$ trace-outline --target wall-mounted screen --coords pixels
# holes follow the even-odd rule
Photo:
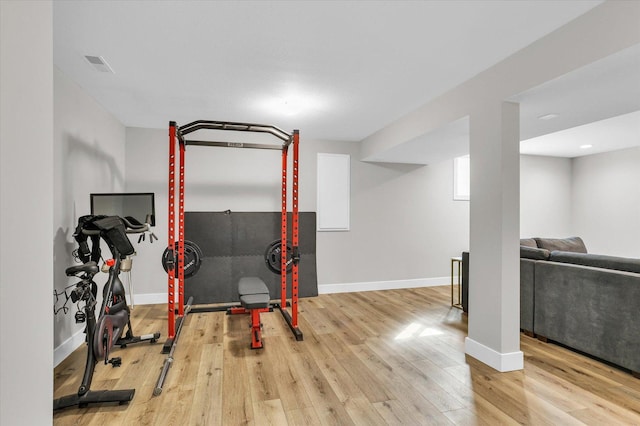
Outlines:
[[[132,217],[140,223],[149,223],[150,226],[155,226],[155,208],[154,193],[97,193],[95,194],[90,194],[91,212],[92,215],[114,215],[122,217]]]

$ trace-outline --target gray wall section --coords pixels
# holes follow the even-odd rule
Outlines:
[[[560,238],[571,234],[571,224],[572,160],[568,158],[561,158],[541,156],[521,155],[520,160],[521,169],[520,190],[520,234],[522,238],[545,236],[556,236]]]
[[[520,233],[522,237],[544,236],[554,238],[581,236],[590,253],[640,258],[640,250],[640,173],[640,147],[580,157],[572,159],[521,155],[521,224]]]
[[[167,246],[168,239],[167,234],[168,207],[167,203],[168,183],[168,122],[167,129],[152,129],[126,128],[126,153],[125,157],[126,183],[124,189],[128,192],[155,192],[156,225],[152,232],[159,238],[154,244],[145,243],[138,245],[131,273],[135,287],[133,291],[137,294],[152,294],[167,293],[167,276],[161,265],[162,254]],[[187,177],[191,176],[190,170]],[[191,208],[187,203],[187,209]]]
[[[640,147],[576,158],[573,162],[572,177],[573,184],[572,199],[572,233],[582,237],[589,252],[594,253],[640,258]]]
[[[425,166],[360,162],[352,157],[352,225],[350,234],[330,235],[337,241],[335,245],[344,249],[321,254],[331,257],[328,262],[331,269],[326,269],[319,273],[320,281],[326,283],[341,283],[443,277],[450,274],[450,259],[468,248],[469,222],[469,202],[453,200],[453,160]],[[319,259],[319,265],[323,266],[323,259]]]
[[[54,137],[53,160],[55,165],[54,172],[54,211],[53,220],[55,228],[54,247],[54,268],[53,273],[54,287],[58,292],[76,281],[67,277],[64,272],[67,267],[76,264],[71,252],[77,248],[73,235],[79,217],[90,213],[90,193],[108,193],[124,191],[125,179],[125,127],[99,105],[82,89],[74,83],[58,69],[54,67]],[[74,323],[75,305],[68,315],[60,313],[54,317],[54,348],[58,346],[73,335],[83,329],[84,325]],[[106,274],[98,274],[96,281],[100,287],[106,280]],[[103,253],[110,253],[103,244]],[[131,240],[137,250],[136,238]]]
[[[53,373],[52,339],[53,323],[51,304],[53,285],[52,273],[54,265],[53,182],[53,92],[52,3],[45,1],[34,2],[0,1],[0,10],[0,279],[0,425],[44,425],[52,423]]]

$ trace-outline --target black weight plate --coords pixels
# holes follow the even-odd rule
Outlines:
[[[199,271],[201,264],[203,255],[201,250],[195,243],[185,239],[184,244],[184,275],[185,279],[192,277]],[[162,265],[166,273],[168,270],[167,264],[169,259],[169,249],[167,248],[164,252],[162,258]],[[178,242],[175,242],[175,254],[177,257]]]
[[[274,241],[268,245],[266,250],[264,256],[265,263],[268,269],[274,273],[280,275],[281,273],[281,239]],[[292,269],[293,264],[292,259],[292,253],[293,251],[291,245],[287,242],[287,273],[289,273]]]

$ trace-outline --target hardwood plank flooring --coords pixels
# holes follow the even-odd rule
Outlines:
[[[524,354],[524,370],[502,374],[463,353],[468,320],[460,310],[450,307],[450,286],[324,295],[300,300],[300,325],[305,341],[296,342],[279,312],[262,313],[264,349],[250,350],[249,316],[228,316],[223,312],[189,314],[161,396],[153,397],[153,390],[166,356],[161,353],[162,344],[143,343],[114,351],[114,356],[122,356],[122,368],[97,364],[92,390],[136,388],[135,398],[127,405],[96,405],[85,408],[71,408],[54,413],[54,425],[416,425],[640,425],[640,380],[628,373],[553,344],[544,343],[521,333],[521,349]],[[85,349],[83,345],[54,370],[54,397],[76,392],[84,369]],[[132,319],[137,335],[158,331],[166,333],[166,305],[135,306]]]

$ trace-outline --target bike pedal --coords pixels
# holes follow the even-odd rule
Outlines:
[[[114,357],[108,361],[108,363],[112,364],[112,367],[120,367],[122,362],[121,357]]]

